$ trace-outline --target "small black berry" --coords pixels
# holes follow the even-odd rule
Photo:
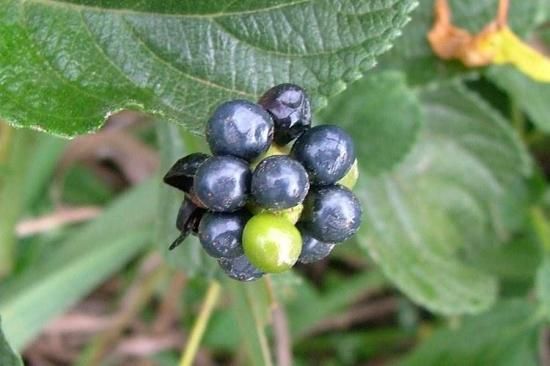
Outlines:
[[[211,211],[222,212],[233,212],[245,206],[248,196],[250,183],[251,173],[247,163],[240,159],[230,156],[214,156],[206,160],[199,168],[196,173],[193,188],[194,193],[200,202]]]
[[[220,105],[215,111],[207,124],[206,131],[206,138],[211,150],[214,155],[232,155],[250,161],[259,156],[267,150],[271,144],[273,137],[273,122],[271,117],[260,105],[244,100],[234,100]]]
[[[328,185],[333,184],[345,176],[352,166],[355,159],[355,153],[352,139],[346,132],[337,126],[327,125],[320,125],[312,128],[301,135],[294,144],[291,151],[291,156],[302,163],[308,174],[311,182],[315,185]]]
[[[309,189],[308,175],[302,165],[294,159],[284,155],[276,155],[267,158],[260,162],[253,173],[251,184],[251,193],[255,203],[264,208],[275,210],[280,210],[293,207],[301,203],[304,199]]]
[[[356,233],[360,225],[362,212],[360,202],[350,190],[340,185],[320,187],[312,188],[309,193],[304,202],[304,210],[301,219],[303,225],[313,237],[321,241],[331,243],[336,243],[344,241]]]
[[[274,137],[275,144],[285,145],[296,138],[311,126],[311,111],[309,98],[304,90],[299,86],[292,84],[280,84],[268,90],[259,100],[259,104],[269,112],[273,118],[275,128]]]

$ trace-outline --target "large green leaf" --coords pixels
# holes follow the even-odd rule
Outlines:
[[[396,40],[392,51],[385,54],[379,63],[385,68],[393,68],[406,71],[409,81],[413,83],[426,83],[449,78],[468,71],[473,73],[472,68],[468,70],[457,62],[449,62],[438,59],[432,51],[427,41],[427,34],[433,23],[433,7],[436,0],[419,0],[419,8],[415,11],[411,21],[403,31],[403,36]],[[449,0],[454,22],[458,25],[466,28],[473,32],[479,32],[496,14],[498,0]],[[546,0],[531,0],[529,1],[510,1],[509,23],[512,29],[520,34],[524,34],[532,29],[544,19],[543,5]]]
[[[7,366],[22,366],[23,364],[19,356],[13,351],[5,338],[2,329],[1,317],[0,319],[0,365]]]
[[[321,113],[320,118],[327,123],[333,123],[337,122],[351,132],[358,142],[356,146],[357,154],[361,156],[360,163],[362,170],[373,175],[388,170],[405,157],[414,144],[421,124],[421,116],[420,107],[414,92],[409,89],[402,74],[398,73],[382,73],[366,77],[360,81],[351,85],[346,92],[331,100],[327,108]]]
[[[456,330],[444,329],[438,330],[426,341],[419,346],[401,365],[406,366],[454,365],[483,366],[489,365],[510,366],[522,366],[537,365],[537,324],[534,318],[535,309],[532,305],[522,301],[516,300],[501,304],[491,311],[478,316],[465,319],[463,324]]]
[[[535,123],[538,128],[547,133],[550,133],[550,103],[547,102],[550,100],[550,84],[537,82],[510,66],[505,67],[495,67],[490,69],[487,74],[491,81],[492,81],[506,92],[531,119]]]
[[[385,51],[407,21],[407,15],[415,5],[414,0],[332,0],[164,1],[30,0],[0,0],[0,117],[16,125],[40,128],[56,134],[72,135],[97,129],[109,113],[125,107],[134,107],[161,115],[165,118],[198,129],[214,106],[224,100],[237,97],[254,99],[273,84],[293,81],[306,87],[319,105],[375,64],[375,57]]]
[[[76,302],[146,247],[151,241],[155,210],[151,209],[155,205],[158,182],[150,181],[122,197],[110,207],[99,217],[62,243],[58,244],[49,257],[45,258],[43,263],[29,269],[0,288],[0,313],[3,317],[5,334],[16,349],[20,349],[31,340],[50,319],[60,314]]]
[[[416,145],[408,156],[393,172],[374,177],[363,175],[356,190],[363,204],[364,222],[358,240],[395,284],[415,301],[434,311],[449,314],[479,312],[492,304],[496,294],[496,278],[467,264],[463,257],[480,247],[492,245],[500,240],[499,204],[507,192],[508,185],[529,171],[529,160],[513,131],[497,113],[458,84],[420,92],[425,120]],[[370,156],[359,156],[361,162]],[[391,116],[392,108],[385,111]]]

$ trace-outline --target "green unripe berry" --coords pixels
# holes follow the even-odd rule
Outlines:
[[[270,213],[282,217],[286,219],[293,224],[297,223],[302,213],[303,209],[303,205],[301,204],[295,206],[287,209],[281,210],[271,210],[263,208],[256,204],[252,203],[248,203],[246,207],[252,214],[256,215],[262,213]]]
[[[357,159],[356,159],[350,169],[344,177],[337,182],[339,184],[351,190],[353,189],[357,182],[359,175],[358,164]]]
[[[284,218],[270,213],[262,213],[252,217],[247,223],[244,229],[242,241],[245,254],[251,263],[263,272],[274,273],[284,272],[292,267],[296,262],[300,254],[302,245],[302,241],[300,233],[296,227],[290,222]]]
[[[290,151],[290,147],[286,146],[281,146],[274,143],[273,143],[266,152],[256,159],[250,164],[251,168],[251,169],[255,169],[256,167],[260,162],[268,157],[276,155],[288,155]]]

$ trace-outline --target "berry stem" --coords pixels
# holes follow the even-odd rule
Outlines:
[[[189,339],[185,346],[179,365],[182,366],[191,366],[193,362],[206,328],[214,307],[218,301],[221,291],[221,287],[218,281],[212,280],[208,289],[198,317],[192,329]]]
[[[271,319],[275,341],[275,354],[278,366],[290,366],[293,364],[291,347],[291,339],[288,325],[288,321],[285,310],[277,300],[270,275],[266,275],[264,278],[264,282],[268,295],[271,311]]]

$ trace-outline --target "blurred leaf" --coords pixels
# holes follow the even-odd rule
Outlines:
[[[534,306],[523,301],[511,301],[498,305],[491,311],[478,316],[465,319],[462,325],[457,330],[447,329],[436,330],[432,336],[415,349],[411,355],[402,362],[401,366],[459,365],[478,366],[494,365],[505,366],[522,366],[537,365],[537,325],[533,318]]]
[[[537,272],[536,285],[536,291],[538,299],[541,305],[542,309],[549,321],[550,319],[550,254],[547,254],[542,264],[539,268]]]
[[[361,156],[360,165],[362,170],[372,175],[389,170],[406,156],[414,144],[421,125],[421,112],[415,93],[407,87],[404,76],[399,73],[384,73],[366,77],[360,81],[351,85],[346,92],[332,99],[326,109],[321,113],[320,118],[327,123],[338,123],[345,128],[356,139],[356,155]]]
[[[47,196],[47,188],[50,183],[59,159],[67,143],[67,140],[52,136],[45,133],[37,133],[36,138],[35,147],[33,151],[32,157],[30,157],[24,185],[24,207],[28,209],[36,204]]]
[[[433,311],[448,314],[471,313],[479,312],[489,307],[495,299],[497,284],[496,278],[465,263],[460,257],[465,252],[499,242],[497,217],[499,202],[508,192],[509,185],[530,170],[529,158],[514,132],[498,114],[459,84],[424,91],[420,93],[425,120],[416,146],[406,159],[391,173],[375,178],[363,176],[356,191],[363,203],[364,221],[358,240],[394,283],[413,300]],[[359,161],[368,160],[370,156],[359,156]]]
[[[84,166],[80,165],[75,165],[67,170],[63,177],[63,182],[62,201],[68,204],[76,206],[81,205],[101,205],[106,204],[113,199],[115,193],[113,187],[108,186],[105,181],[100,178],[95,172]]]
[[[207,255],[196,237],[191,235],[179,246],[171,251],[167,248],[179,234],[176,225],[177,214],[184,196],[183,192],[165,184],[160,185],[156,219],[156,242],[159,249],[169,263],[175,268],[184,272],[189,276],[211,276],[218,268],[216,261]],[[158,143],[160,147],[161,167],[161,174],[165,174],[176,161],[187,154],[196,150],[193,137],[188,136],[185,146],[180,130],[177,126],[164,123],[157,123],[157,129]]]
[[[231,301],[231,307],[239,326],[241,340],[244,344],[250,360],[245,364],[267,366],[272,364],[272,357],[270,353],[266,330],[268,311],[269,307],[265,287],[262,280],[250,283],[242,283],[226,278],[224,280],[225,288],[229,293]]]
[[[502,279],[519,280],[525,280],[531,284],[536,271],[541,261],[541,253],[540,249],[532,235],[526,235],[514,239],[502,245],[486,247],[482,248],[471,257],[471,263],[487,272],[495,275]]]
[[[488,71],[487,75],[494,83],[507,92],[510,96],[541,130],[550,134],[550,103],[547,102],[550,100],[550,84],[546,83],[539,83],[532,80],[532,79],[511,67],[504,66],[502,67],[493,67]]]
[[[4,336],[2,329],[2,323],[0,317],[0,365],[5,366],[24,366],[20,358],[11,348]]]
[[[289,318],[289,324],[293,338],[302,338],[307,335],[307,331],[313,327],[322,320],[332,315],[341,311],[347,306],[358,300],[358,297],[370,291],[380,290],[385,284],[385,280],[379,271],[364,271],[356,275],[343,278],[328,289],[321,293],[312,286],[306,280],[288,291],[293,291],[294,296],[288,296],[286,307]]]
[[[97,0],[69,2],[44,1],[0,0],[0,94],[0,117],[13,124],[38,128],[62,135],[73,135],[97,129],[109,114],[122,108],[131,107],[151,112],[198,130],[214,106],[225,100],[236,97],[253,99],[276,83],[295,82],[304,86],[319,105],[375,64],[375,57],[386,51],[407,20],[407,15],[415,5],[413,0],[392,1],[344,0],[301,1],[291,0],[234,2],[230,0],[201,2],[191,1],[106,2]]]
[[[391,52],[386,53],[380,60],[381,67],[396,69],[406,72],[409,82],[414,84],[427,83],[434,81],[441,81],[467,72],[474,73],[471,69],[468,70],[458,62],[449,62],[438,59],[434,54],[427,41],[427,34],[433,23],[433,9],[435,0],[419,0],[419,7],[414,13],[411,21],[403,30],[403,36],[397,39]],[[498,0],[449,0],[453,18],[455,24],[475,32],[479,31],[496,16]],[[532,29],[543,20],[544,14],[542,10],[545,0],[533,0],[531,1],[510,1],[509,22],[512,29],[519,34],[524,34]]]
[[[151,240],[151,232],[155,212],[152,208],[156,204],[157,181],[153,180],[139,186],[115,201],[102,215],[85,226],[64,242],[51,249],[50,257],[44,258],[42,265],[33,267],[0,287],[0,313],[3,317],[5,334],[16,349],[22,349],[42,328],[49,320],[65,311],[99,284],[115,272],[146,247]]]
[[[15,234],[15,225],[25,209],[23,196],[26,179],[27,167],[30,161],[34,146],[34,141],[37,133],[20,129],[15,129],[7,130],[11,127],[4,125],[0,127],[5,127],[0,132],[9,136],[5,149],[5,156],[0,156],[0,164],[3,164],[6,168],[5,174],[0,177],[0,213],[1,217],[0,222],[0,278],[10,273],[14,267],[16,235]]]

